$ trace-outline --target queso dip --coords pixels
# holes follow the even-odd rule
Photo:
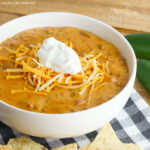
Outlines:
[[[90,32],[75,28],[71,27],[44,27],[42,28],[36,28],[27,30],[20,33],[8,39],[0,44],[0,99],[5,102],[16,107],[26,110],[35,112],[46,113],[64,113],[75,112],[83,110],[94,107],[103,103],[107,101],[117,95],[124,87],[128,80],[128,70],[126,62],[124,58],[120,54],[118,49],[113,45],[94,34]],[[102,55],[96,60],[97,65],[102,65],[102,70],[105,70],[106,74],[100,73],[98,74],[104,78],[100,83],[94,83],[96,76],[93,78],[93,82],[90,83],[88,87],[82,93],[81,90],[83,88],[78,88],[72,89],[68,88],[64,88],[60,86],[54,86],[51,91],[47,93],[42,95],[29,92],[11,92],[14,90],[19,90],[25,88],[27,83],[25,78],[17,78],[10,79],[9,75],[14,73],[6,72],[6,69],[11,69],[15,66],[13,61],[3,60],[4,56],[6,58],[14,59],[11,49],[15,55],[15,50],[21,45],[30,49],[34,45],[42,45],[43,41],[49,37],[53,37],[59,41],[64,43],[73,48],[80,58],[86,58],[87,55],[91,55],[89,59],[89,63],[97,56],[100,54]],[[98,87],[98,84],[100,84],[99,88],[91,92],[91,88],[95,89],[92,83]],[[24,76],[27,72],[22,73],[17,73],[14,75]],[[84,78],[82,82],[84,84],[88,79]],[[34,75],[31,74],[33,80]],[[35,88],[34,85],[30,89]],[[70,75],[63,75],[67,77]],[[71,85],[72,86],[73,81],[68,87]],[[89,95],[90,97],[90,103],[89,100]],[[91,72],[93,71],[91,68]],[[88,70],[86,73],[88,74]],[[95,51],[92,53],[90,52]]]

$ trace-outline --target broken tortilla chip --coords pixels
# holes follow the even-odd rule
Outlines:
[[[96,137],[94,141],[88,146],[87,150],[143,150],[142,148],[134,144],[130,144],[122,143],[118,138],[115,133],[110,124],[106,124],[103,128],[102,127],[99,133]]]
[[[77,150],[77,144],[75,143],[71,144],[70,144],[57,148],[51,150]]]
[[[9,145],[0,145],[0,150],[13,150],[11,146]]]
[[[18,138],[14,138],[9,140],[8,145],[9,146],[11,146],[13,150],[47,150],[47,148],[46,148],[40,144],[37,143],[26,137],[20,137]]]

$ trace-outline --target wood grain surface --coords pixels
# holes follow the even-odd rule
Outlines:
[[[25,15],[33,13],[42,12],[54,11],[65,12],[70,12],[77,13],[93,17],[101,20],[109,24],[114,27],[120,32],[124,35],[132,33],[146,32],[150,32],[150,1],[148,0],[0,0],[0,24],[2,24],[12,19]],[[150,94],[148,94],[136,78],[135,84],[135,88],[145,100],[150,106]]]

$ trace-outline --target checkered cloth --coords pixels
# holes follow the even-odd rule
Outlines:
[[[135,143],[142,147],[145,150],[150,150],[150,109],[148,106],[140,96],[134,89],[127,103],[124,108],[116,117],[116,118],[111,121],[111,124],[117,135],[120,139],[120,140],[124,142],[131,143],[129,142]],[[90,143],[95,137],[98,133],[98,130],[96,130],[92,132],[81,136],[71,138],[61,139],[51,139],[39,138],[31,136],[30,137],[33,140],[39,143],[40,143],[49,149],[50,149],[65,145],[67,144],[76,142],[78,145],[78,147],[81,147]],[[23,134],[15,130],[10,128],[4,124],[5,123],[0,122],[0,144],[6,144],[10,138],[13,138],[21,136],[25,136],[29,137],[29,136]]]

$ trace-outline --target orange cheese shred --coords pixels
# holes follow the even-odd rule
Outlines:
[[[15,79],[24,78],[24,75],[7,75],[6,77],[7,81],[9,79]]]

